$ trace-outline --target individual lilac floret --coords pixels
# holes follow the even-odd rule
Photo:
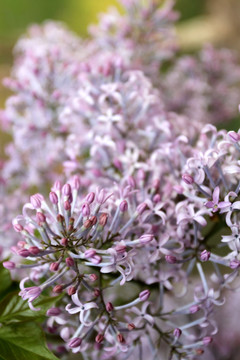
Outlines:
[[[225,201],[219,202],[220,189],[218,186],[214,189],[212,197],[212,201],[208,201],[205,205],[207,208],[211,208],[213,212],[218,212],[216,211],[221,210],[230,206],[232,204],[229,202]]]

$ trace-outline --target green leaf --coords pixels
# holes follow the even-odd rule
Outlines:
[[[40,317],[45,316],[47,309],[54,305],[56,302],[62,298],[62,294],[58,296],[53,297],[41,296],[38,300],[34,301],[34,306],[41,309],[38,311],[33,311],[30,309],[27,301],[22,300],[22,298],[18,295],[19,291],[13,292],[8,294],[0,303],[0,323],[12,321],[26,321],[33,320]]]
[[[5,360],[57,360],[57,357],[46,347],[45,340],[43,333],[36,323],[32,322],[28,322],[26,323],[18,323],[6,326],[0,328],[0,357]]]
[[[0,280],[1,278],[0,285],[0,294],[4,292],[11,286],[12,282],[9,270],[5,269],[2,264],[1,262],[0,264]]]

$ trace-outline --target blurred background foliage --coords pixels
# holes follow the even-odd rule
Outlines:
[[[48,19],[53,19],[65,22],[74,31],[83,36],[87,35],[87,28],[88,24],[97,21],[97,14],[106,10],[109,6],[114,5],[119,6],[117,0],[0,0],[0,83],[4,76],[8,75],[12,64],[12,49],[18,38],[26,29],[31,23],[40,23]],[[240,0],[176,0],[176,8],[181,14],[177,27],[180,44],[187,51],[193,51],[197,49],[205,42],[212,42],[218,45],[224,45],[230,47],[234,47],[239,46],[240,16]],[[2,107],[7,96],[8,92],[0,84],[0,107]]]

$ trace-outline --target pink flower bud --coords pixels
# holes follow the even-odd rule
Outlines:
[[[119,208],[120,206],[120,211],[122,212],[126,212],[128,209],[128,204],[126,200],[123,200],[120,204]]]
[[[61,241],[60,241],[63,246],[67,246],[68,244],[68,240],[66,238],[62,238]]]
[[[182,175],[182,180],[188,185],[190,185],[194,183],[194,181],[193,177],[189,174],[186,173]]]
[[[94,295],[97,297],[99,297],[101,293],[99,289],[97,288],[95,288],[94,291]]]
[[[151,234],[145,234],[141,236],[139,240],[141,244],[147,244],[153,240],[154,236]]]
[[[166,261],[170,264],[175,264],[177,262],[177,258],[174,256],[170,255],[166,255],[165,258]]]
[[[108,214],[106,213],[102,213],[101,215],[100,213],[99,220],[99,225],[103,227],[106,225],[108,218]]]
[[[77,290],[76,289],[74,286],[72,286],[68,288],[68,295],[71,296],[75,294]]]
[[[59,308],[53,307],[49,309],[48,308],[46,315],[49,316],[57,316],[61,314],[61,310]]]
[[[106,305],[106,310],[109,312],[113,311],[114,308],[111,302],[108,302]]]
[[[139,297],[141,301],[145,301],[148,300],[148,299],[150,295],[150,291],[149,290],[146,290],[142,291],[139,295]]]
[[[36,194],[30,197],[30,201],[34,209],[42,208],[41,207],[41,200],[38,195],[39,194]]]
[[[160,194],[155,194],[153,198],[153,202],[156,204],[160,202],[161,201],[161,197]]]
[[[73,178],[73,189],[78,190],[80,188],[81,184],[80,179],[78,175],[75,175]]]
[[[84,254],[85,258],[91,258],[96,255],[96,250],[92,249],[87,249],[89,250],[86,250]]]
[[[36,215],[37,221],[40,223],[44,223],[46,221],[46,217],[43,213],[39,212],[37,212]]]
[[[119,343],[125,343],[125,340],[122,334],[120,332],[117,336],[117,339]]]
[[[203,261],[208,261],[211,255],[211,253],[209,251],[205,250],[201,252],[200,257],[201,261],[202,261],[205,262]]]
[[[61,189],[61,182],[57,180],[57,182],[56,180],[53,186],[52,191],[60,191]]]
[[[179,338],[180,337],[182,333],[181,329],[177,328],[175,328],[173,332],[174,336],[177,338]]]
[[[68,267],[73,267],[74,265],[74,261],[71,257],[67,257],[69,258],[65,258],[67,259],[65,260]]]
[[[18,241],[17,246],[20,248],[25,248],[26,244],[26,242],[24,241]]]
[[[7,261],[3,262],[3,267],[9,270],[15,269],[16,266],[14,262],[10,261]]]
[[[53,288],[53,292],[56,293],[60,293],[64,290],[63,289],[62,285],[57,285]]]
[[[103,335],[99,333],[96,337],[95,340],[99,345],[104,339],[104,336]]]
[[[89,277],[92,282],[95,282],[98,278],[99,277],[95,274],[90,274]]]
[[[68,200],[64,202],[64,208],[67,212],[68,211],[71,209],[71,205],[69,201]]]
[[[76,338],[71,339],[68,343],[69,348],[76,348],[80,346],[82,342],[82,339],[78,337],[74,337]]]
[[[54,262],[52,263],[51,263],[49,268],[51,272],[52,271],[57,271],[59,268],[59,263],[55,262]]]
[[[56,193],[54,192],[50,192],[49,197],[50,200],[52,204],[56,204],[54,205],[58,204],[58,197]]]
[[[142,204],[138,205],[137,209],[137,213],[140,215],[144,214],[143,213],[147,208],[148,207],[146,203],[140,203]]]
[[[131,176],[129,176],[127,180],[128,184],[133,188],[136,188],[136,184],[135,179]]]
[[[192,305],[189,310],[190,313],[193,314],[199,311],[200,309],[201,308],[197,305]]]
[[[28,250],[30,254],[35,255],[39,254],[40,250],[37,246],[31,246]]]
[[[82,214],[84,217],[88,217],[90,214],[90,207],[88,203],[87,202],[83,204],[82,207]]]
[[[24,228],[23,227],[21,224],[13,224],[13,227],[16,232],[20,232],[23,231]]]
[[[229,139],[233,142],[235,143],[239,141],[240,139],[240,134],[239,134],[234,131],[229,131],[228,134]]]
[[[126,245],[124,243],[120,243],[116,245],[115,248],[116,252],[120,254],[125,252],[126,250]]]
[[[128,330],[131,331],[135,329],[136,328],[134,324],[133,323],[129,323],[127,326]]]
[[[97,264],[101,263],[102,259],[102,257],[98,255],[94,255],[94,256],[90,258],[92,259],[90,259],[93,264]]]
[[[22,249],[18,251],[18,255],[19,255],[25,258],[29,256],[30,256],[30,252],[26,249]]]
[[[62,192],[64,196],[70,196],[71,194],[71,188],[70,184],[65,184],[62,189]]]

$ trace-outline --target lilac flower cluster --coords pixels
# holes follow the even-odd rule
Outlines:
[[[2,125],[14,138],[5,150],[9,159],[1,164],[0,190],[2,195],[0,231],[9,237],[9,245],[13,256],[3,262],[4,267],[18,273],[21,278],[19,295],[26,300],[33,311],[38,311],[37,300],[43,294],[50,296],[62,294],[61,301],[47,311],[47,319],[44,325],[46,333],[54,335],[58,341],[48,345],[60,358],[66,352],[81,353],[90,358],[129,359],[142,358],[194,359],[205,352],[208,359],[214,356],[209,345],[217,331],[216,306],[223,305],[226,290],[238,286],[238,276],[240,265],[239,195],[240,187],[240,132],[220,130],[206,122],[219,122],[235,116],[240,68],[231,52],[205,47],[198,57],[182,56],[166,73],[160,68],[164,60],[173,58],[177,48],[172,24],[176,17],[171,1],[159,9],[155,1],[121,0],[127,12],[123,16],[114,10],[101,17],[99,25],[91,27],[92,38],[84,42],[59,24],[48,23],[30,28],[29,33],[18,42],[12,77],[4,82],[16,93],[7,100],[5,111],[0,112]],[[23,197],[32,192],[33,185],[41,192],[31,195],[29,203]],[[8,233],[10,215],[14,219],[12,223],[15,235]],[[26,202],[21,215],[15,216],[20,203]],[[47,198],[50,183],[54,184]]]

